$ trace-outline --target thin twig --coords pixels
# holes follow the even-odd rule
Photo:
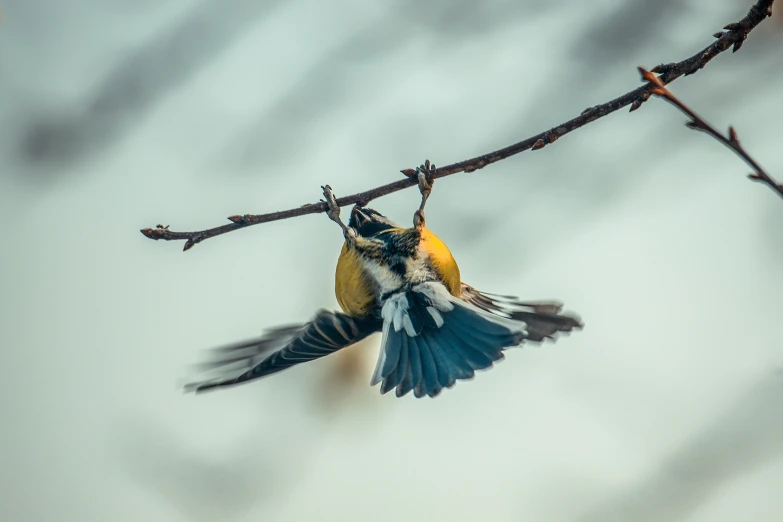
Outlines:
[[[750,166],[754,169],[754,173],[748,175],[749,179],[766,184],[783,199],[783,185],[778,183],[744,150],[732,125],[729,127],[727,136],[721,133],[676,97],[661,81],[656,75],[642,67],[638,67],[641,76],[652,87],[650,91],[653,95],[661,97],[676,107],[690,118],[690,121],[686,122],[686,126],[692,129],[705,132],[732,150]]]
[[[589,123],[629,105],[631,111],[638,109],[651,95],[654,87],[648,83],[606,103],[585,109],[579,116],[520,142],[487,154],[439,168],[431,174],[435,179],[461,172],[471,172],[529,149],[538,150],[555,141],[559,138]],[[726,30],[716,33],[714,42],[698,53],[680,62],[659,65],[651,71],[661,74],[659,81],[665,85],[684,75],[690,75],[701,69],[716,56],[730,48],[735,52],[740,48],[750,32],[767,17],[771,16],[774,0],[759,0],[741,21],[724,26]],[[185,240],[184,251],[198,243],[209,238],[253,225],[310,214],[325,212],[328,208],[324,202],[318,202],[283,211],[257,215],[236,215],[228,218],[232,223],[209,229],[192,232],[175,232],[161,225],[140,230],[146,237],[157,240]],[[403,169],[406,178],[370,190],[336,199],[339,206],[355,204],[367,205],[373,199],[416,185],[417,181],[411,169]]]

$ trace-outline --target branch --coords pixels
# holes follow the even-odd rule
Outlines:
[[[527,150],[538,150],[554,142],[559,138],[589,123],[629,105],[631,111],[638,109],[653,93],[656,88],[649,83],[608,102],[584,110],[579,116],[520,142],[487,154],[439,168],[432,172],[432,178],[436,179],[461,172],[471,172]],[[740,48],[750,32],[766,18],[771,16],[773,0],[759,0],[741,21],[724,26],[726,30],[715,34],[716,41],[698,53],[680,62],[659,65],[651,71],[662,74],[657,78],[663,86],[684,75],[690,75],[700,70],[716,56],[730,48],[735,52]],[[184,251],[206,239],[258,224],[311,214],[325,212],[328,206],[322,201],[283,211],[257,215],[235,215],[228,218],[232,223],[209,229],[192,232],[175,232],[159,224],[156,228],[145,228],[140,231],[148,238],[158,240],[185,240]],[[405,169],[406,178],[367,191],[336,199],[340,207],[355,204],[365,205],[374,199],[416,185],[417,181],[411,169]]]
[[[783,199],[783,186],[776,181],[744,150],[732,125],[728,130],[728,135],[724,135],[717,130],[676,97],[660,80],[656,75],[642,67],[637,67],[643,78],[651,87],[651,94],[661,97],[675,106],[689,117],[690,121],[686,122],[686,126],[694,130],[705,132],[732,150],[754,169],[754,173],[748,175],[749,179],[766,184]]]

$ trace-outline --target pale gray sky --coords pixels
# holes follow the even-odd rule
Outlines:
[[[682,115],[658,99],[632,114],[622,110],[539,151],[437,182],[428,206],[428,222],[450,246],[467,281],[485,291],[563,300],[587,323],[584,330],[551,344],[510,352],[505,362],[433,400],[396,399],[368,386],[379,339],[369,339],[359,381],[336,390],[327,385],[339,361],[325,359],[247,386],[197,397],[180,393],[181,378],[204,349],[258,334],[265,327],[307,320],[319,307],[334,307],[333,274],[342,234],[322,215],[258,226],[207,241],[183,255],[180,243],[150,242],[137,229],[161,223],[185,230],[222,224],[227,215],[278,210],[318,200],[321,184],[330,183],[338,196],[386,183],[428,158],[440,165],[458,161],[528,137],[639,85],[635,66],[680,60],[710,43],[712,32],[744,15],[752,2],[605,0],[586,2],[487,1],[429,2],[288,1],[154,2],[16,0],[4,3],[0,39],[0,224],[4,241],[0,287],[1,419],[0,520],[14,522],[248,521],[473,520],[775,522],[783,518],[783,336],[780,313],[783,302],[783,202],[765,187],[746,181],[747,167],[719,144],[684,127]],[[673,83],[672,89],[718,127],[735,126],[748,149],[769,171],[783,177],[779,138],[783,129],[783,26],[768,20],[752,34],[739,54],[724,53],[699,74]],[[410,220],[419,196],[410,189],[375,201],[372,206],[404,224]]]

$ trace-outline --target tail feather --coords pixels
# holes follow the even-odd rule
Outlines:
[[[417,384],[422,381],[422,364],[419,346],[417,341],[417,337],[408,337],[407,341],[408,353],[408,366],[403,380],[397,388],[396,393],[397,397],[401,397],[407,394],[414,389]]]
[[[487,353],[473,347],[478,345],[477,341],[473,336],[457,335],[458,329],[450,329],[450,331],[444,332],[442,342],[452,347],[455,351],[459,351],[470,367],[474,370],[481,370],[493,366],[494,358]],[[502,353],[499,349],[496,353]]]
[[[431,397],[437,396],[445,388],[451,387],[456,381],[456,379],[451,380],[449,377],[449,370],[447,363],[437,349],[437,347],[431,347],[427,336],[423,336],[416,340],[421,344],[423,350],[427,352],[433,363],[433,384],[425,387],[422,391],[422,396],[427,395]]]
[[[453,297],[440,283],[425,283],[391,297],[384,305],[384,338],[373,384],[382,381],[381,390],[384,394],[396,387],[396,396],[403,396],[413,390],[416,397],[439,395],[443,389],[453,387],[458,380],[467,380],[474,377],[475,371],[488,368],[503,357],[502,350],[518,344],[525,339],[525,324],[491,314]]]
[[[451,388],[455,384],[457,379],[466,377],[464,368],[460,366],[457,358],[453,352],[446,353],[440,342],[431,336],[427,336],[427,340],[436,362],[438,373],[438,378],[440,386],[444,388]]]
[[[420,350],[420,356],[422,364],[422,378],[418,384],[414,387],[415,395],[418,398],[426,396],[431,390],[440,389],[438,378],[436,362],[425,339],[421,338],[415,340]]]
[[[496,348],[496,346],[511,346],[519,343],[514,339],[509,339],[505,338],[497,339],[492,343],[487,343],[486,337],[479,333],[471,331],[469,329],[459,327],[462,325],[455,325],[454,332],[458,343],[478,355],[473,356],[483,363],[482,368],[476,369],[483,369],[491,365],[491,363],[503,359],[502,348]],[[490,364],[486,364],[487,359],[489,359]]]
[[[386,393],[392,389],[399,386],[405,377],[408,366],[408,337],[405,335],[396,335],[393,337],[399,337],[399,343],[400,347],[399,358],[397,365],[389,376],[382,382],[382,393]]]
[[[394,371],[397,367],[399,362],[403,339],[401,336],[389,336],[389,330],[393,329],[393,325],[385,325],[383,332],[382,345],[384,348],[382,354],[382,363],[379,378],[373,377],[373,384],[377,384],[382,379],[388,378]]]

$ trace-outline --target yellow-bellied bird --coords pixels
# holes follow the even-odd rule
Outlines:
[[[339,208],[329,186],[322,187],[329,208],[328,216],[342,228],[345,240],[336,268],[335,293],[343,313],[320,310],[309,323],[272,329],[262,337],[215,349],[212,359],[200,365],[208,377],[187,385],[186,390],[196,392],[248,382],[327,355],[353,344],[376,332],[382,332],[381,351],[370,385],[381,384],[381,394],[395,389],[398,398],[412,391],[416,397],[434,397],[457,381],[472,378],[477,370],[487,369],[504,357],[503,350],[526,342],[539,342],[583,326],[578,317],[561,313],[562,304],[556,301],[523,302],[513,297],[484,293],[462,282],[458,266],[446,245],[426,227],[423,210],[432,188],[431,168],[428,162],[416,172],[422,197],[421,205],[414,215],[412,228],[401,227],[372,209],[354,206],[347,226],[341,221]]]

